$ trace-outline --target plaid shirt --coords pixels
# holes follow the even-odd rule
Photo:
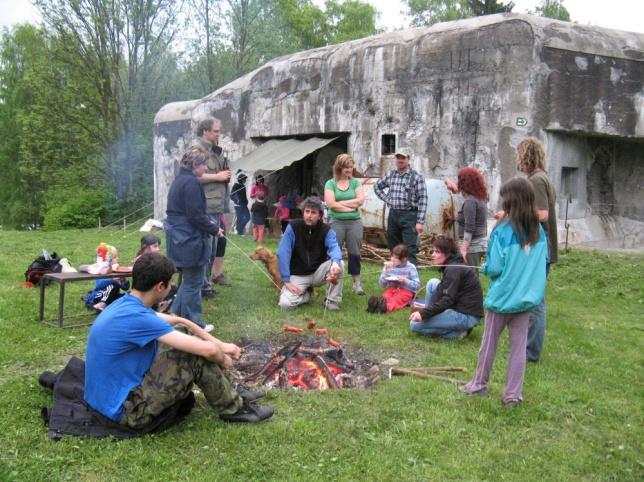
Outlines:
[[[409,167],[402,175],[396,168],[389,171],[377,181],[374,187],[374,193],[392,209],[405,210],[418,209],[417,223],[424,224],[428,202],[428,198],[425,180],[419,172]],[[388,192],[384,193],[386,188],[388,188]]]

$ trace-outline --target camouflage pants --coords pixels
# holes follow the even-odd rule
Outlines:
[[[125,412],[119,422],[136,429],[147,425],[164,410],[188,396],[192,389],[194,383],[201,389],[209,405],[219,414],[229,414],[234,413],[242,406],[242,400],[218,365],[199,356],[177,350],[165,345],[161,344],[155,360],[139,386],[133,389],[124,403]]]

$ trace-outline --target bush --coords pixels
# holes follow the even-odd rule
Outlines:
[[[99,217],[106,217],[108,203],[108,193],[102,190],[97,190],[91,191],[79,189],[71,190],[58,191],[51,193],[44,219],[44,228],[47,230],[56,230],[72,228],[89,228],[97,226]]]

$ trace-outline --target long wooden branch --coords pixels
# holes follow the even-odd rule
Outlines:
[[[422,378],[426,378],[453,383],[457,385],[463,385],[467,382],[456,379],[433,374],[414,370],[398,368],[390,368],[390,375],[409,375],[418,377]]]

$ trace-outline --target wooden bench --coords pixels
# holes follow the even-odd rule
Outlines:
[[[132,276],[132,271],[126,272],[114,272],[106,274],[98,274],[98,275],[80,272],[64,273],[51,273],[44,275],[40,285],[40,295],[39,318],[40,322],[58,328],[67,328],[91,325],[92,322],[89,322],[64,326],[65,284],[80,281],[93,281],[98,279],[111,278],[128,278]],[[57,323],[45,320],[44,314],[45,306],[45,295],[46,283],[45,279],[59,284],[58,319]]]

